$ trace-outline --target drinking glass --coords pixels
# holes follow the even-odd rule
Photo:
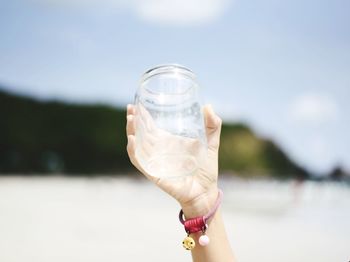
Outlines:
[[[135,129],[136,145],[135,155],[141,166],[149,175],[162,178],[179,177],[187,176],[196,174],[199,168],[205,159],[207,144],[202,109],[199,100],[198,89],[199,89],[194,73],[186,67],[174,64],[168,64],[155,67],[145,72],[142,77],[140,84],[135,96],[135,102],[136,108],[135,117],[136,131]]]

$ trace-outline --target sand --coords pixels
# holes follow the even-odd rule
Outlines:
[[[172,199],[147,181],[127,178],[70,178],[58,177],[0,177],[0,262],[83,262],[97,261],[101,262],[132,261],[191,261],[190,253],[182,248],[181,243],[185,234],[177,219],[179,205]],[[342,184],[308,182],[298,188],[291,182],[259,181],[245,181],[234,179],[222,179],[221,186],[225,193],[223,207],[223,212],[227,230],[233,248],[240,262],[263,261],[271,262],[314,261],[321,262],[350,261],[350,189]]]

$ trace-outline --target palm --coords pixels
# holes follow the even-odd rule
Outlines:
[[[217,178],[217,170],[208,170],[208,168],[204,166],[201,166],[195,175],[176,178],[172,179],[164,178],[156,178],[155,183],[163,190],[172,196],[181,203],[185,203],[192,200],[196,198],[200,195],[204,193],[214,184],[216,184]],[[208,155],[205,163],[218,161],[214,159],[208,159],[211,157]]]
[[[135,110],[133,106],[129,106],[127,114],[128,153],[131,161],[137,169],[164,191],[169,194],[181,203],[185,203],[194,199],[207,191],[211,186],[216,185],[218,170],[217,164],[218,160],[218,152],[221,121],[212,111],[209,107],[205,108],[204,112],[208,145],[207,153],[205,152],[204,160],[194,175],[174,178],[158,178],[150,175],[140,163],[139,159],[135,154],[135,128],[142,128],[143,123],[137,123],[137,127],[134,121],[134,114]],[[152,154],[152,150],[158,150],[151,146],[153,141],[162,137],[168,141],[170,141],[167,146],[179,145],[196,150],[196,142],[190,139],[181,139],[181,142],[177,136],[170,135],[158,130],[152,130],[152,132],[147,132],[147,137],[146,142],[142,143],[142,151],[144,155]]]

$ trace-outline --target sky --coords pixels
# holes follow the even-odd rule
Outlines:
[[[86,0],[0,0],[0,85],[11,91],[33,96],[42,99],[57,99],[70,102],[89,103],[104,103],[116,106],[123,106],[132,102],[142,73],[153,66],[168,63],[178,63],[190,68],[196,73],[204,103],[210,103],[225,121],[241,121],[249,125],[258,135],[272,139],[281,146],[293,160],[317,174],[329,172],[335,165],[341,165],[350,171],[350,102],[350,1],[344,0],[264,0]]]

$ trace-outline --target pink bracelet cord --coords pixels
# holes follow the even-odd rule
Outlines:
[[[182,208],[179,214],[179,218],[180,222],[184,225],[185,229],[185,230],[188,234],[195,233],[201,231],[204,233],[208,226],[207,224],[208,220],[212,218],[216,212],[222,201],[223,196],[223,192],[219,188],[218,196],[216,201],[212,209],[206,215],[193,218],[191,218],[184,220],[184,216]]]

